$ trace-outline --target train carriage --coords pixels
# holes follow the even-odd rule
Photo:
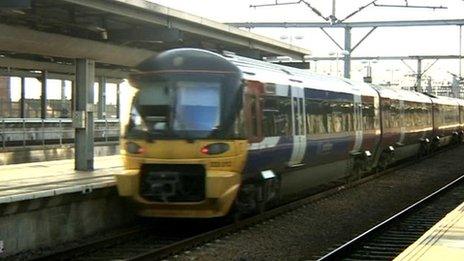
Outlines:
[[[431,144],[430,143],[433,134],[432,119],[432,101],[429,96],[419,93],[388,88],[373,87],[378,90],[381,102],[380,110],[382,126],[382,141],[379,148],[378,160],[378,164],[383,168],[396,161],[410,157],[419,154],[425,154],[429,152]]]
[[[385,167],[396,160],[427,153],[433,148],[431,144],[444,145],[453,142],[463,124],[457,99],[432,98],[422,94],[377,87],[340,78],[316,75],[305,71],[228,54],[220,55],[199,49],[176,49],[165,52],[142,63],[138,68],[140,72],[131,76],[131,84],[138,89],[121,144],[126,171],[117,177],[119,195],[132,197],[140,215],[164,217],[213,217],[224,216],[232,210],[240,212],[260,211],[270,204],[297,196],[318,185],[341,179],[355,179],[379,167]]]
[[[309,187],[305,184],[317,185],[351,175],[352,166],[365,161],[366,154],[370,157],[380,140],[380,125],[378,112],[379,100],[377,92],[365,84],[354,84],[347,80],[333,78],[329,79],[315,75],[310,76],[278,67],[272,67],[273,75],[269,78],[269,70],[260,70],[249,66],[246,59],[232,60],[244,73],[245,85],[245,114],[249,120],[246,124],[250,147],[243,175],[253,187],[262,171],[271,171],[278,175],[280,195],[298,194]],[[366,164],[355,169],[359,172],[367,168]]]
[[[459,106],[459,131],[458,135],[459,137],[459,141],[462,142],[464,141],[464,100],[460,99],[456,99]]]
[[[435,148],[445,146],[459,141],[460,137],[461,126],[459,110],[459,104],[458,99],[448,97],[436,96],[432,96],[432,102],[434,103],[433,110],[433,126],[434,134],[432,140],[432,146]]]

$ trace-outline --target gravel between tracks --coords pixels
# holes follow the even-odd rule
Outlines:
[[[179,255],[170,258],[170,260],[312,260],[323,254],[329,248],[339,245],[370,228],[463,174],[464,166],[464,145],[460,147],[443,152],[429,159],[370,181],[347,191],[343,191],[335,195],[278,217],[274,219],[220,239]]]

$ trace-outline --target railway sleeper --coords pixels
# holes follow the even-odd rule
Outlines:
[[[393,260],[397,255],[385,253],[381,252],[383,253],[357,253],[353,254],[353,258],[359,258],[362,260],[376,260],[380,258],[382,260]]]

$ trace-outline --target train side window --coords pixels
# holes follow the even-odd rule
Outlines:
[[[294,97],[293,96],[293,100],[292,105],[293,103],[294,121],[295,135],[299,135],[300,127],[299,113],[298,106],[298,98]]]
[[[307,134],[323,134],[328,133],[328,119],[329,107],[327,103],[321,100],[310,99],[306,99],[306,103],[307,125]]]
[[[459,106],[460,118],[460,123],[463,124],[464,122],[464,108],[463,106]]]
[[[342,101],[331,101],[332,115],[333,131],[336,132],[349,132],[354,130],[353,125],[353,121],[354,105],[352,102]]]
[[[453,105],[454,106],[450,106],[454,117],[453,118],[453,122],[454,124],[459,123],[460,119],[459,118],[459,108],[457,106]]]
[[[272,96],[263,96],[263,101],[262,105],[263,117],[262,124],[263,128],[262,131],[264,137],[281,136],[288,136],[292,134],[291,121],[292,114],[291,105],[291,100],[289,97],[277,96]]]
[[[434,121],[434,125],[439,125],[443,124],[443,118],[441,116],[441,110],[442,105],[438,104],[437,105],[433,107]]]
[[[301,113],[298,118],[300,127],[300,131],[299,134],[301,135],[305,134],[305,127],[304,116],[302,116],[305,110],[304,111],[303,99],[298,99],[299,101],[299,105],[301,112]]]
[[[391,128],[390,111],[390,100],[386,98],[382,98],[381,103],[382,112],[383,122],[383,128],[387,129]]]
[[[378,121],[378,116],[377,118],[375,107],[376,101],[374,97],[370,96],[362,96],[362,115],[363,129],[366,130],[374,130],[378,128],[379,128],[380,124]]]
[[[262,140],[260,120],[260,106],[259,101],[256,95],[248,94],[246,95],[245,96],[245,102],[247,110],[246,115],[247,131],[248,135],[247,135],[250,142],[258,142]]]
[[[278,100],[273,97],[267,96],[264,97],[263,106],[263,136],[265,137],[278,136],[277,131],[278,118],[280,113],[277,106],[277,101]]]
[[[412,114],[413,112],[409,102],[404,101],[403,118],[404,116],[404,125],[405,127],[409,127],[413,126],[412,122],[413,122]]]
[[[307,132],[309,134],[323,134],[332,133],[349,132],[354,130],[354,105],[351,101],[328,100],[306,99],[306,110]]]
[[[400,127],[401,121],[400,108],[400,104],[399,100],[392,100],[392,102],[390,108],[390,115],[391,127],[396,128]]]
[[[278,108],[279,112],[280,112],[276,120],[278,123],[276,127],[278,131],[278,136],[290,136],[292,133],[292,126],[291,122],[292,116],[291,99],[292,98],[279,96],[278,98],[277,96],[278,102],[277,104]]]

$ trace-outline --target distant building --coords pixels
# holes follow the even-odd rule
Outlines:
[[[420,92],[424,92],[439,96],[455,97],[460,98],[464,98],[464,86],[463,82],[459,82],[457,78],[454,76],[452,81],[435,81],[430,78],[422,79]],[[405,78],[408,79],[400,83],[401,89],[413,91],[415,90],[415,85],[416,83],[414,78]]]

